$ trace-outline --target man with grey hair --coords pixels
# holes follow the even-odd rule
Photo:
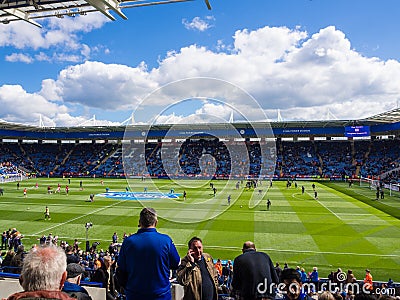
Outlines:
[[[116,273],[119,284],[124,288],[127,300],[133,300],[137,299],[144,300],[171,300],[171,295],[169,277],[171,268],[173,270],[177,269],[180,261],[180,257],[172,240],[168,235],[162,234],[157,232],[156,227],[158,221],[156,211],[152,208],[143,208],[140,213],[139,224],[139,230],[134,234],[126,238],[121,247],[117,263],[118,267]]]
[[[20,283],[24,291],[22,292],[15,293],[8,297],[8,300],[31,299],[49,299],[74,300],[61,290],[67,277],[66,266],[66,256],[64,251],[62,248],[54,246],[47,246],[45,247],[32,248],[26,256],[24,260],[20,279]]]

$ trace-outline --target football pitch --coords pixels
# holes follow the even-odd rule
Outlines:
[[[0,198],[0,231],[15,228],[23,234],[23,244],[28,248],[42,236],[50,233],[71,244],[76,237],[81,243],[81,248],[85,249],[86,233],[90,242],[100,242],[98,248],[107,249],[115,231],[121,242],[124,231],[128,234],[137,232],[139,212],[143,206],[155,207],[159,215],[158,231],[170,235],[178,248],[180,255],[184,256],[187,250],[187,241],[194,235],[203,239],[204,250],[215,258],[233,259],[240,254],[243,242],[250,240],[254,241],[258,250],[267,252],[274,262],[287,263],[291,267],[302,266],[308,272],[317,265],[320,277],[327,277],[330,271],[352,269],[357,279],[363,279],[366,267],[370,269],[375,280],[387,281],[390,276],[394,281],[400,281],[400,198],[389,196],[387,190],[384,200],[375,201],[375,191],[355,184],[351,187],[342,182],[314,182],[319,199],[315,199],[311,181],[297,181],[297,186],[286,187],[286,181],[274,181],[271,188],[269,181],[263,181],[261,186],[254,189],[247,189],[243,181],[237,189],[237,181],[214,180],[215,197],[209,181],[193,180],[171,180],[131,179],[128,184],[126,179],[72,178],[69,185],[67,178],[42,178],[22,181],[18,190],[16,182],[0,184],[5,193]],[[44,220],[45,206],[50,208],[51,220]],[[86,222],[92,222],[93,226],[86,231]],[[55,193],[58,184],[61,184],[61,193]],[[95,195],[93,203],[89,201],[90,193]],[[271,200],[271,208],[267,210],[267,199]],[[23,189],[27,187],[27,196],[23,195]],[[148,197],[142,195],[147,187]],[[68,183],[69,195],[64,191]],[[134,193],[140,194],[137,201]],[[184,190],[188,198],[183,199]],[[228,205],[229,194],[232,201]],[[79,188],[81,179],[83,189]],[[301,186],[306,188],[302,194]],[[170,197],[174,193],[178,198]],[[48,193],[48,185],[52,193]]]

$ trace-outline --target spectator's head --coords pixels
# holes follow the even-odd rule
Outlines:
[[[374,294],[366,293],[356,293],[354,299],[355,300],[376,300],[377,298]]]
[[[194,237],[190,239],[188,243],[188,248],[194,251],[194,258],[197,260],[201,259],[203,252],[203,248],[202,241],[201,239],[197,237]]]
[[[20,283],[24,290],[25,291],[36,291],[40,290],[55,291],[60,291],[67,277],[66,264],[66,256],[65,252],[62,248],[54,246],[48,246],[44,247],[40,247],[31,249],[24,259],[20,279]]]
[[[396,300],[396,297],[388,295],[385,295],[381,294],[380,296],[379,294],[378,300]]]
[[[25,248],[24,249],[24,245],[19,245],[17,248],[17,253],[21,253],[24,252]]]
[[[141,212],[140,211],[139,227],[144,228],[155,227],[157,223],[158,219],[157,220],[157,215],[156,211],[152,208],[143,208]]]
[[[108,255],[105,255],[103,258],[103,262],[106,268],[109,269],[113,263],[112,257]]]
[[[80,265],[76,263],[69,263],[66,268],[67,272],[67,281],[74,283],[79,285],[81,280],[82,274],[84,273],[85,269]]]
[[[332,293],[328,291],[326,291],[322,292],[318,297],[318,300],[335,300],[335,298]]]
[[[256,250],[255,245],[254,243],[250,241],[246,241],[243,245],[242,251],[243,253],[250,250]]]
[[[291,300],[295,300],[299,298],[301,291],[301,280],[299,272],[292,268],[287,268],[282,271],[280,279],[280,282],[284,283],[284,290],[286,293],[287,297]]]
[[[339,293],[335,293],[331,295],[334,297],[334,300],[343,300],[343,296]]]

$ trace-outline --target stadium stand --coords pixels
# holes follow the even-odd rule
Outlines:
[[[397,120],[400,110],[396,109],[376,116],[360,120],[326,121],[302,121],[266,123],[261,122],[232,124],[228,127],[224,124],[207,124],[173,125],[173,131],[169,131],[172,125],[158,125],[148,131],[147,126],[136,125],[126,130],[126,126],[98,127],[44,128],[7,123],[1,123],[0,163],[12,164],[20,170],[36,176],[70,176],[74,177],[85,176],[110,177],[141,176],[145,174],[158,177],[173,176],[202,176],[220,178],[245,175],[252,177],[271,176],[278,178],[308,177],[341,179],[351,177],[384,178],[393,183],[398,183],[399,151],[398,143],[400,124]],[[274,141],[274,146],[265,148],[264,142],[269,139]],[[239,147],[244,143],[248,153],[241,153]],[[242,144],[237,138],[238,131],[243,139]],[[168,140],[164,139],[168,133]]]
[[[400,152],[394,140],[372,140],[368,141],[309,141],[293,142],[277,141],[277,155],[274,178],[317,177],[325,178],[368,177],[377,177],[385,174],[389,182],[398,183],[398,173],[395,169],[399,167]],[[121,177],[125,176],[122,146],[114,144],[67,144],[63,145],[43,144],[25,144],[3,143],[0,150],[6,154],[2,159],[0,170],[0,177],[20,176],[26,173],[37,176],[59,177],[63,176],[84,177]],[[260,175],[261,163],[261,149],[259,144],[255,142],[246,144],[250,161],[250,171],[243,170],[244,163],[243,158],[235,156],[235,145],[228,142],[223,143],[217,139],[189,139],[180,145],[177,159],[170,157],[176,150],[169,152],[168,147],[178,148],[178,145],[171,144],[166,146],[161,143],[147,143],[145,150],[145,160],[148,174],[155,177],[178,176],[179,172],[178,164],[170,164],[174,160],[178,160],[183,173],[188,176],[226,178],[233,174],[246,174],[256,177]],[[140,167],[140,158],[132,155],[129,159],[132,174],[139,176],[143,173]],[[232,158],[226,145],[233,150]],[[8,153],[17,153],[10,157]]]

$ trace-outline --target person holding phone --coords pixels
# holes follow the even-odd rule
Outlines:
[[[212,256],[203,252],[202,240],[197,237],[193,237],[188,243],[188,251],[186,256],[182,259],[177,271],[177,279],[180,284],[184,286],[184,295],[183,300],[217,300],[218,296],[217,292],[218,282],[218,273],[214,266]]]

